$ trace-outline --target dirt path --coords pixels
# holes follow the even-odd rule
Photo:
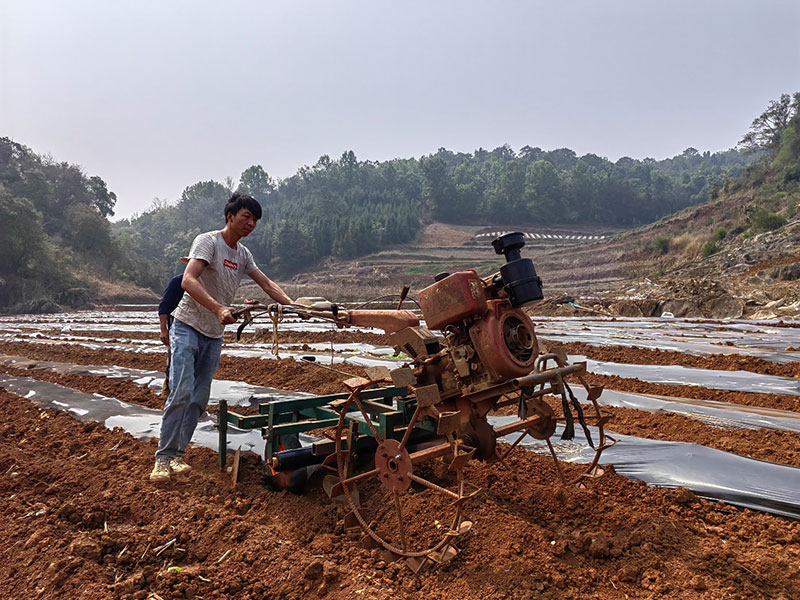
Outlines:
[[[461,543],[462,554],[443,569],[415,575],[398,563],[386,564],[376,553],[364,550],[343,532],[340,513],[317,491],[301,497],[268,491],[261,483],[259,465],[246,458],[235,491],[217,468],[213,451],[193,448],[188,455],[196,470],[182,481],[159,488],[146,480],[156,445],[137,441],[120,430],[109,431],[94,423],[80,423],[65,413],[39,410],[26,400],[0,390],[0,493],[3,497],[0,545],[0,596],[10,598],[34,597],[50,600],[77,597],[134,599],[161,598],[243,599],[282,598],[569,598],[793,598],[800,595],[800,523],[702,501],[685,490],[652,489],[609,473],[582,489],[554,490],[549,484],[555,477],[550,460],[522,452],[510,458],[511,472],[479,464],[470,469],[469,478],[486,489],[468,510],[476,527]]]

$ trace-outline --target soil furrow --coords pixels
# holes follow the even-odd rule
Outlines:
[[[268,491],[260,482],[260,470],[254,460],[244,459],[236,489],[217,468],[213,451],[191,448],[188,458],[195,468],[191,475],[177,483],[157,487],[146,480],[155,444],[137,441],[120,430],[109,431],[94,423],[81,423],[64,413],[38,409],[26,400],[0,390],[0,493],[7,500],[1,504],[0,591],[3,597],[35,597],[52,600],[81,595],[95,599],[184,598],[354,598],[537,598],[592,597],[602,600],[630,597],[715,598],[788,598],[800,596],[800,523],[700,500],[686,490],[652,489],[609,472],[581,488],[554,488],[555,474],[550,459],[519,451],[508,459],[510,471],[484,464],[469,465],[468,479],[485,489],[465,510],[476,521],[472,532],[457,541],[462,553],[445,567],[415,575],[400,563],[386,563],[377,551],[365,550],[343,530],[342,513],[317,491],[301,497]],[[419,524],[422,514],[409,521]]]
[[[582,355],[595,360],[619,363],[651,365],[676,365],[706,369],[731,371],[740,370],[769,375],[800,378],[800,361],[782,364],[755,357],[729,354],[722,354],[702,356],[672,351],[622,346],[595,346],[580,342],[562,343],[548,340],[551,346],[561,345],[569,355]]]
[[[347,390],[341,385],[342,375],[315,364],[288,359],[268,360],[222,356],[215,378],[242,381],[255,385],[322,394],[343,392]],[[145,354],[129,351],[118,351],[96,350],[75,345],[47,345],[24,342],[0,342],[0,354],[24,356],[33,359],[59,361],[95,365],[111,364],[146,370],[164,370],[166,355]],[[358,366],[337,364],[334,368],[355,375],[364,375],[364,369]]]
[[[611,390],[668,396],[678,398],[690,398],[742,404],[746,405],[800,412],[800,397],[789,395],[760,393],[713,389],[697,386],[652,383],[633,378],[625,378],[615,375],[611,376],[588,373],[584,376],[588,384],[595,386],[601,386]]]

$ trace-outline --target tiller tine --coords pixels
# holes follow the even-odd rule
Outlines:
[[[476,496],[484,490],[481,488],[477,488],[469,494],[465,495],[460,498],[453,501],[449,506],[456,507],[462,507],[466,504]],[[459,530],[453,534],[459,535],[463,532]]]
[[[428,555],[428,558],[432,561],[440,565],[451,560],[457,556],[458,551],[452,544],[448,544],[443,548],[439,551],[434,552]]]
[[[431,385],[422,386],[416,388],[416,395],[419,408],[425,408],[432,407],[441,401],[438,385],[433,384]]]
[[[368,378],[373,381],[379,381],[387,379],[390,379],[390,371],[387,366],[380,365],[368,367],[365,371]]]
[[[364,385],[369,383],[369,380],[365,378],[356,376],[345,380],[342,382],[345,387],[352,391]]]
[[[392,563],[398,560],[401,556],[396,553],[391,551],[385,548],[381,553],[381,557],[387,564]]]
[[[407,387],[416,385],[417,381],[416,377],[414,374],[413,370],[407,367],[402,367],[391,371],[390,373],[393,383],[398,387]]]
[[[612,420],[612,416],[610,415],[603,415],[597,422],[597,427],[604,427],[608,422]]]
[[[431,564],[431,560],[427,557],[423,557],[419,558],[415,557],[406,558],[406,562],[409,567],[413,573],[418,574],[427,567]]]
[[[472,451],[460,454],[453,459],[450,464],[448,468],[453,471],[458,471],[462,469],[472,458],[475,452],[475,449],[470,450]]]
[[[441,412],[438,420],[437,429],[437,435],[447,435],[457,431],[460,429],[461,417],[461,411],[450,411],[448,412]]]
[[[605,470],[598,465],[595,465],[595,466],[592,470],[588,475],[590,477],[594,478],[598,478],[604,474]]]
[[[339,481],[339,477],[332,475],[326,475],[323,479],[323,488],[325,492],[329,497],[329,498],[333,499],[333,488]]]
[[[604,386],[593,386],[588,389],[587,399],[589,402],[593,402],[598,399],[604,390]]]
[[[377,542],[369,535],[365,534],[361,539],[359,543],[362,548],[369,550],[377,548],[379,546]]]
[[[326,475],[323,479],[323,489],[332,501],[340,503],[346,503],[346,499],[344,487],[340,482],[338,476],[332,475]],[[358,489],[355,484],[352,484],[350,491],[350,496],[355,506],[360,506],[360,499]]]
[[[353,510],[345,515],[344,520],[344,526],[346,531],[362,529],[360,523]]]

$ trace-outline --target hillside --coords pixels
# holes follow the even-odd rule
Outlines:
[[[360,299],[398,291],[406,284],[416,291],[431,283],[435,273],[475,267],[482,276],[497,270],[502,262],[489,245],[494,234],[517,229],[528,234],[524,255],[532,258],[544,283],[546,299],[532,310],[544,314],[601,314],[627,316],[659,316],[664,313],[693,317],[795,318],[800,315],[800,131],[800,116],[795,110],[758,161],[749,166],[740,177],[728,180],[709,203],[684,209],[654,223],[626,231],[599,228],[564,226],[497,228],[433,223],[422,230],[413,243],[367,255],[354,261],[329,261],[323,268],[297,276],[284,284],[294,295],[322,295],[341,300]]]
[[[7,138],[0,138],[0,243],[3,249],[3,259],[0,263],[0,312],[55,312],[63,307],[84,308],[96,303],[152,300],[156,295],[146,287],[160,286],[160,280],[112,234],[108,217],[112,215],[116,197],[99,176],[87,176],[79,166],[38,155],[30,149]]]
[[[580,239],[582,232],[565,229],[563,233],[541,233],[553,238],[527,239],[523,255],[532,258],[544,285],[545,299],[531,309],[538,314],[580,315],[594,312],[611,316],[657,316],[670,311],[676,316],[711,317],[793,318],[800,315],[800,287],[795,280],[800,276],[800,221],[795,220],[776,230],[724,243],[723,250],[707,258],[702,258],[702,234],[693,234],[690,241],[679,240],[686,252],[695,247],[700,255],[668,270],[664,267],[669,259],[648,249],[652,233],[709,214],[697,208],[698,214],[681,216],[644,229],[612,235],[596,240],[566,239],[568,235]],[[432,282],[434,274],[474,268],[483,276],[497,271],[504,261],[490,246],[491,237],[481,236],[482,228],[459,228],[434,222],[423,230],[417,243],[363,257],[355,261],[332,261],[319,270],[298,275],[280,283],[291,296],[323,296],[339,301],[362,301],[387,294],[397,294],[405,284],[411,286],[413,296]],[[246,286],[242,292],[243,297],[258,296],[256,288]],[[723,206],[734,204],[722,201]]]
[[[505,145],[490,151],[478,149],[471,153],[456,153],[442,148],[432,155],[379,162],[357,159],[350,150],[334,161],[325,155],[314,165],[301,167],[295,175],[275,182],[259,164],[243,171],[237,188],[254,196],[265,209],[264,218],[246,243],[258,263],[273,276],[289,276],[321,266],[387,252],[405,253],[429,223],[444,222],[474,230],[480,224],[502,229],[518,223],[530,224],[531,231],[558,229],[575,230],[603,228],[617,230],[647,223],[688,206],[699,205],[715,194],[728,178],[741,172],[754,158],[736,150],[714,153],[688,148],[679,155],[665,160],[620,158],[616,163],[589,153],[581,157],[568,148],[547,151],[526,146],[517,151]],[[223,226],[219,209],[234,189],[232,179],[224,185],[214,181],[201,181],[186,188],[177,203],[158,203],[142,214],[114,224],[115,234],[162,272],[172,270],[198,233]]]
[[[520,230],[528,234],[528,255],[534,258],[550,299],[595,295],[595,310],[661,313],[665,297],[645,308],[611,308],[638,279],[708,278],[742,300],[746,284],[714,280],[732,269],[756,269],[750,285],[776,289],[757,301],[757,306],[794,297],[771,280],[793,281],[792,260],[778,264],[774,255],[793,252],[792,231],[799,179],[797,117],[800,93],[772,102],[737,149],[712,154],[691,148],[666,160],[620,158],[616,163],[589,153],[580,157],[567,148],[546,151],[528,146],[516,151],[507,146],[458,154],[443,148],[428,156],[379,162],[358,160],[350,150],[336,161],[324,156],[285,180],[275,181],[257,164],[242,172],[239,183],[203,181],[187,186],[178,202],[158,201],[141,215],[110,224],[116,197],[99,176],[87,176],[79,166],[43,157],[7,138],[0,138],[0,237],[11,257],[0,265],[0,312],[42,312],[112,301],[155,300],[198,233],[222,227],[221,206],[236,188],[251,194],[263,204],[265,217],[246,243],[265,272],[286,283],[292,296],[307,292],[342,300],[397,292],[405,283],[420,290],[439,272],[473,267],[488,275],[501,265],[488,243],[500,231]],[[761,274],[757,257],[787,268],[775,275]],[[722,314],[715,308],[681,307],[683,314]],[[785,227],[789,240],[762,235]],[[748,314],[727,301],[723,314]],[[656,285],[634,294],[650,300]]]

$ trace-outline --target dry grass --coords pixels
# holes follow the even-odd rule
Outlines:
[[[687,232],[672,239],[670,243],[670,254],[676,253],[684,260],[689,260],[697,258],[701,255],[703,247],[708,240],[708,236],[704,234],[692,232]]]
[[[159,296],[154,292],[145,288],[140,287],[128,282],[120,281],[106,281],[93,276],[83,274],[78,277],[96,290],[98,302],[105,303],[132,302],[150,302],[159,300]]]

